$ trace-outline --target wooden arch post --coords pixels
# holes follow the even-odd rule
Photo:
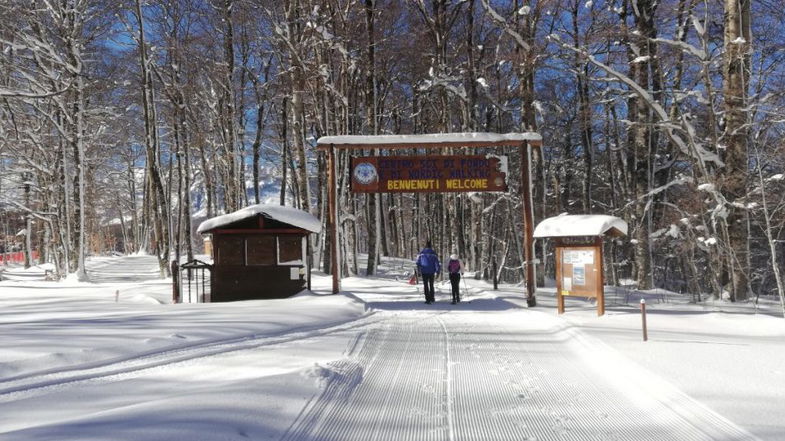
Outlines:
[[[331,271],[332,277],[332,293],[335,294],[340,291],[340,277],[339,273],[340,269],[338,253],[339,248],[337,242],[338,238],[337,229],[338,220],[337,215],[337,188],[335,154],[335,146],[330,144],[327,151],[328,195],[328,215],[327,224],[330,240]]]
[[[390,150],[403,149],[423,149],[517,147],[520,151],[521,171],[519,192],[522,202],[522,213],[527,305],[531,307],[536,306],[535,292],[536,288],[534,243],[533,236],[533,204],[531,190],[531,148],[542,146],[542,137],[535,132],[505,134],[489,133],[453,133],[418,135],[336,136],[321,137],[317,141],[317,150],[326,153],[327,159],[328,210],[327,217],[327,227],[330,240],[330,248],[332,283],[332,293],[340,292],[340,272],[338,238],[337,187],[335,150],[386,149]]]
[[[536,306],[536,300],[535,293],[536,287],[535,260],[533,233],[533,204],[531,188],[531,175],[530,171],[531,155],[531,148],[528,142],[524,142],[520,148],[521,160],[521,177],[520,188],[522,204],[522,214],[524,233],[524,264],[526,272],[526,296],[527,306],[532,307]]]

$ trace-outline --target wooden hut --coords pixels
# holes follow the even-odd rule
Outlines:
[[[310,289],[310,257],[307,253],[311,233],[318,233],[321,229],[321,222],[310,214],[293,208],[275,205],[261,204],[247,207],[232,213],[205,220],[198,228],[198,233],[212,235],[213,263],[211,274],[211,301],[216,302],[256,299],[284,298],[296,294],[304,289]]]

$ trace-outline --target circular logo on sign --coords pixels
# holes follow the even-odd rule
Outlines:
[[[372,164],[368,163],[360,163],[355,167],[353,175],[355,179],[359,184],[366,185],[372,184],[378,180],[378,175],[376,169]]]

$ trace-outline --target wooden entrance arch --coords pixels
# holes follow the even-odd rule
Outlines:
[[[520,193],[522,203],[522,214],[524,229],[523,236],[525,248],[526,290],[526,298],[528,306],[536,306],[535,289],[535,272],[533,232],[533,207],[531,191],[531,177],[530,168],[532,147],[539,148],[543,142],[541,136],[534,132],[504,134],[490,133],[456,133],[413,135],[343,136],[327,136],[317,139],[317,150],[327,154],[328,180],[328,219],[327,226],[330,237],[331,252],[332,293],[340,292],[339,258],[337,224],[337,192],[335,151],[341,150],[379,149],[384,150],[409,149],[435,149],[458,148],[516,147],[520,149],[521,170]]]

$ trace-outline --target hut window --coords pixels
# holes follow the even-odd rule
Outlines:
[[[303,253],[302,250],[302,237],[298,236],[278,236],[279,256],[279,264],[302,264]]]
[[[275,254],[275,246],[276,248],[275,236],[270,236],[259,235],[255,236],[251,236],[247,238],[247,265],[276,265]]]
[[[245,249],[245,244],[242,237],[222,237],[221,239],[216,241],[218,252],[217,260],[220,265],[244,265]]]

